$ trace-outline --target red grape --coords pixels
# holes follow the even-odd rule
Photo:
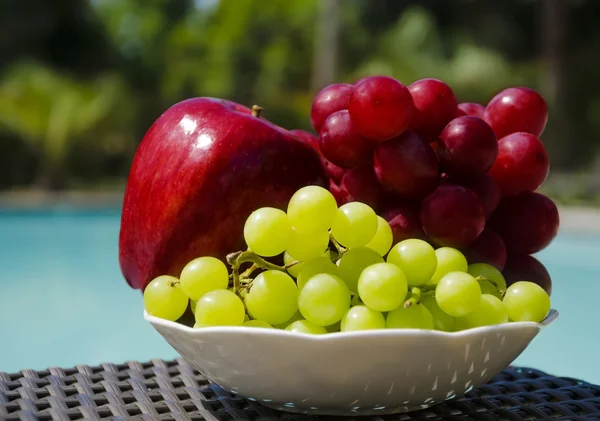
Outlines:
[[[413,99],[414,105],[416,110],[410,127],[419,133],[425,139],[429,141],[434,141],[449,122],[457,116],[457,100],[451,88],[445,83],[439,80],[431,78],[427,78],[416,81],[408,87]]]
[[[336,200],[338,206],[342,206],[345,202],[343,201],[340,187],[338,186],[334,180],[330,179],[329,184],[329,189],[332,194]]]
[[[489,216],[497,207],[502,197],[500,188],[494,178],[487,174],[483,174],[478,177],[463,183],[462,184],[476,193],[482,201],[486,215]]]
[[[406,203],[404,204],[390,204],[381,212],[381,216],[388,222],[392,230],[393,236],[393,244],[397,244],[399,242],[407,239],[416,238],[425,240],[426,237],[422,230],[420,220],[418,205]]]
[[[362,79],[356,84],[350,98],[348,110],[358,132],[365,137],[377,141],[384,141],[400,135],[408,128],[414,111],[413,101],[407,88],[395,79],[385,76],[375,76]]]
[[[550,296],[552,291],[552,281],[549,273],[542,263],[538,261],[535,257],[526,254],[508,253],[507,260],[503,272],[505,278],[508,286],[519,281],[529,281],[540,285]]]
[[[422,227],[426,235],[436,244],[440,246],[448,246],[458,248],[465,248],[480,235],[485,226],[485,212],[480,199],[474,192],[462,186],[448,184],[440,186],[423,201],[420,213]]]
[[[458,104],[458,110],[462,111],[463,115],[475,116],[481,118],[483,118],[486,109],[482,104],[476,103],[470,102],[472,103],[462,103]]]
[[[476,263],[486,263],[491,265],[502,271],[505,265],[507,256],[506,248],[504,242],[500,236],[490,228],[486,227],[483,231],[469,246],[464,252],[465,255],[469,264]]]
[[[332,163],[323,157],[322,156],[322,160],[325,167],[326,172],[329,178],[333,180],[337,183],[341,183],[342,178],[346,170]]]
[[[308,144],[310,146],[315,150],[321,154],[319,146],[319,142],[318,138],[311,133],[303,130],[298,129],[294,129],[289,131],[293,134],[304,143]]]
[[[342,199],[344,203],[358,201],[367,204],[377,212],[380,208],[385,198],[385,194],[374,173],[373,167],[371,165],[346,171],[342,179],[340,186]]]
[[[495,134],[489,125],[480,118],[471,116],[464,116],[453,119],[443,130],[438,141],[438,154],[441,167],[450,177],[464,179],[471,178],[484,173],[490,169],[496,158],[498,151],[498,144]]]
[[[530,88],[522,87],[512,87],[505,90],[494,96],[487,106],[485,111],[484,118],[491,126],[499,139],[510,134],[518,132],[526,132],[538,137],[543,133],[548,119],[548,107],[543,97],[538,93]]]
[[[360,135],[356,130],[347,110],[341,110],[330,115],[325,121],[321,129],[319,139],[319,143],[321,151],[324,157],[336,165],[345,168],[354,168],[370,164],[373,148],[372,142]]]
[[[323,88],[314,98],[311,109],[311,123],[316,132],[319,133],[323,124],[328,116],[337,111],[343,110],[348,108],[349,100],[354,87],[350,84],[342,83],[336,83]]]
[[[542,194],[530,192],[517,196],[504,198],[494,212],[489,222],[490,226],[503,238],[508,251],[526,254],[534,254],[547,247],[557,234],[559,226],[559,215],[557,207],[552,200]]]
[[[547,152],[543,144],[538,138],[531,134],[523,132],[519,132],[506,136],[498,141],[498,154],[495,162],[488,173],[497,181],[502,191],[503,195],[508,196],[517,195],[524,192],[534,191],[544,183],[549,173],[549,160]]]
[[[434,189],[438,180],[438,163],[433,149],[413,131],[408,131],[396,138],[377,144],[374,155],[374,163],[375,173],[380,182],[385,188],[394,192],[404,198],[410,198],[423,197]]]

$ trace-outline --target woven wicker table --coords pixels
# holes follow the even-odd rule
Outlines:
[[[271,410],[228,393],[208,383],[205,378],[183,360],[166,361],[156,360],[147,363],[131,362],[122,365],[106,364],[99,366],[78,366],[74,368],[52,368],[42,371],[26,370],[12,374],[0,372],[0,420],[65,420],[88,419],[195,420],[277,420],[331,420],[340,418],[293,415]],[[465,397],[418,412],[389,416],[360,418],[364,420],[470,420],[474,421],[519,420],[600,420],[600,387],[574,379],[555,377],[536,370],[523,368],[509,368],[498,375],[487,385],[471,392]],[[344,418],[350,420],[359,418]]]

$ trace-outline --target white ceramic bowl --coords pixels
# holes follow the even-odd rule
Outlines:
[[[553,309],[543,323],[521,322],[489,326],[453,333],[419,330],[383,330],[334,333],[323,335],[309,335],[281,330],[240,327],[217,327],[196,329],[147,315],[145,317],[176,351],[212,382],[231,392],[259,402],[268,407],[290,412],[327,415],[367,415],[405,412],[425,408],[459,396],[485,383],[511,363],[524,350],[539,331],[557,318],[558,312]]]

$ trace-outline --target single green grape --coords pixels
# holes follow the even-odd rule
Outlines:
[[[316,233],[306,234],[302,234],[292,228],[292,235],[287,248],[286,252],[295,259],[302,261],[307,261],[322,256],[329,245],[329,235],[328,231],[324,231]]]
[[[286,332],[287,331],[310,334],[324,334],[328,333],[325,327],[319,325],[314,323],[307,320],[299,320],[295,321],[285,328]]]
[[[362,271],[358,283],[358,291],[360,298],[364,304],[374,310],[382,312],[394,310],[402,304],[406,297],[408,289],[406,278],[400,268],[395,265],[388,263],[378,263],[368,267]]]
[[[193,300],[190,299],[190,301],[189,305],[193,315],[194,313],[195,315],[195,308],[197,304],[197,301]]]
[[[292,230],[290,222],[287,215],[279,209],[268,207],[263,207],[253,212],[246,221],[244,228],[244,238],[249,249],[261,256],[268,257],[275,256],[283,252],[288,247],[292,234]]]
[[[178,279],[172,276],[162,275],[152,280],[145,288],[143,297],[144,305],[146,312],[150,315],[167,320],[175,321],[181,317],[185,311],[190,301],[182,289]]]
[[[206,293],[213,290],[220,289],[227,289],[229,281],[229,276],[227,268],[223,262],[215,257],[205,256],[190,261],[183,269],[180,276],[181,287],[185,294],[191,299],[196,301]]]
[[[449,247],[442,247],[435,250],[437,261],[436,269],[429,282],[431,284],[437,284],[443,276],[451,272],[467,272],[468,268],[467,260],[462,252],[456,249]]]
[[[300,291],[298,302],[298,307],[304,318],[321,326],[328,326],[340,321],[343,316],[350,306],[350,293],[345,283],[339,278],[333,275],[325,273],[321,273],[309,279]]]
[[[540,322],[546,317],[550,310],[551,306],[550,298],[544,289],[535,283],[526,281],[519,281],[509,286],[505,294],[503,301],[508,313],[508,317],[513,321],[523,321]]]
[[[394,310],[388,313],[386,321],[386,328],[393,329],[419,329],[434,330],[434,321],[433,317],[429,311],[424,305],[418,304],[414,304],[409,307],[401,306]]]
[[[340,328],[342,332],[347,331],[382,329],[385,329],[385,319],[382,314],[363,305],[358,305],[349,309],[342,319]]]
[[[373,250],[366,247],[356,247],[358,248],[349,249],[342,257],[339,262],[339,272],[340,270],[342,280],[346,283],[352,292],[357,292],[358,280],[363,270],[372,265],[378,263],[383,263],[384,261],[383,257]]]
[[[270,324],[260,320],[248,320],[243,323],[244,328],[245,327],[262,328],[274,328]]]
[[[297,278],[299,273],[301,270],[304,264],[304,262],[300,262],[288,268],[287,267],[287,271],[292,277]],[[284,265],[288,265],[294,262],[298,261],[298,260],[294,258],[286,251],[283,256]]]
[[[245,313],[244,304],[238,296],[229,290],[213,290],[203,295],[197,303],[195,311],[195,317],[196,325],[200,327],[217,326],[240,326],[244,323]]]
[[[337,277],[341,277],[341,272],[339,267],[327,258],[321,257],[312,260],[304,263],[302,268],[297,278],[298,289],[301,290],[304,286],[310,279],[316,275],[323,273],[329,274],[333,275]]]
[[[377,215],[378,226],[375,234],[373,239],[365,246],[375,251],[382,256],[386,255],[390,249],[392,245],[393,241],[393,235],[392,230],[388,222],[383,218]]]
[[[342,331],[341,330],[341,321],[339,321],[331,325],[325,327],[328,333],[333,333]]]
[[[457,332],[468,329],[470,328],[467,325],[466,318],[464,317],[460,317],[455,319],[455,323],[454,327],[453,332]]]
[[[463,317],[476,310],[480,304],[481,298],[481,289],[479,284],[474,277],[465,272],[450,272],[445,275],[436,286],[435,295],[436,300],[440,308],[446,313],[455,317]]]
[[[358,294],[354,294],[351,299],[351,306],[356,306],[361,305],[363,304]]]
[[[307,186],[298,190],[292,197],[289,202],[287,210],[291,224],[299,233],[310,234],[326,232],[330,229],[338,208],[334,196],[327,190],[318,186]]]
[[[455,328],[456,318],[447,314],[440,308],[434,296],[426,296],[421,299],[421,304],[427,308],[431,314],[433,318],[434,327],[436,330],[450,332],[454,331]]]
[[[331,228],[331,232],[334,238],[343,246],[350,248],[358,247],[367,245],[374,237],[378,226],[377,216],[371,207],[365,204],[358,202],[350,202],[342,206],[338,209]]]
[[[437,259],[435,249],[428,243],[419,239],[408,239],[400,242],[393,247],[390,251],[387,258],[387,262],[394,264],[402,270],[410,285],[420,285],[428,283],[431,279],[435,272],[437,267]]]
[[[500,299],[494,295],[490,294],[482,294],[480,304],[475,311],[463,317],[465,326],[468,328],[472,328],[491,325],[500,324],[508,322],[508,315],[506,307]]]
[[[300,312],[296,311],[292,317],[288,320],[286,322],[274,325],[273,326],[274,328],[279,329],[284,329],[288,326],[294,322],[299,320],[303,320],[304,318]]]
[[[483,277],[492,281],[502,290],[506,291],[506,281],[503,275],[496,267],[483,263],[470,264],[467,272],[476,278]],[[483,294],[490,294],[502,299],[502,297],[497,287],[488,281],[480,281],[481,290]]]
[[[250,289],[245,298],[245,302],[248,312],[253,319],[261,320],[273,325],[282,323],[290,319],[297,310],[298,289],[293,279],[287,274],[278,270],[269,270],[259,274],[254,280]]]

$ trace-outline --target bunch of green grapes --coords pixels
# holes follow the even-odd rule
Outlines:
[[[317,186],[308,186],[297,191],[290,200],[286,211],[267,207],[257,209],[247,219],[243,231],[248,250],[239,254],[253,266],[240,274],[238,261],[229,262],[232,267],[230,272],[224,262],[213,257],[201,257],[193,260],[184,267],[179,277],[160,276],[150,282],[144,293],[145,308],[149,314],[169,320],[178,320],[190,305],[195,318],[194,327],[225,326],[244,326],[256,328],[273,328],[312,334],[374,329],[432,329],[452,331],[513,321],[541,321],[550,310],[550,299],[544,290],[535,283],[523,281],[507,287],[503,274],[489,264],[470,264],[459,250],[447,247],[435,248],[421,239],[408,239],[393,245],[393,235],[389,224],[368,206],[359,202],[348,203],[338,208],[334,197],[329,191]],[[284,266],[277,266],[263,259],[283,254]]]

